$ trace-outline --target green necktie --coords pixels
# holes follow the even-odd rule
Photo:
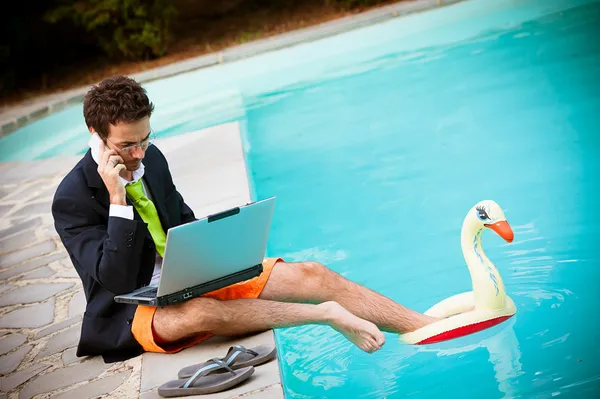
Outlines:
[[[135,208],[138,212],[144,222],[148,224],[148,228],[155,244],[157,250],[160,255],[164,257],[164,250],[166,242],[166,235],[162,227],[156,208],[151,200],[148,199],[144,193],[141,178],[137,182],[126,185],[126,192],[132,201]]]

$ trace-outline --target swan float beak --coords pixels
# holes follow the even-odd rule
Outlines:
[[[507,242],[512,242],[514,238],[514,234],[510,226],[506,220],[502,221],[499,221],[495,223],[491,224],[486,224],[484,225],[494,231]]]

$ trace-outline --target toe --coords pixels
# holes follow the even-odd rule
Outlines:
[[[376,338],[370,340],[370,344],[373,348],[377,349],[380,346]]]

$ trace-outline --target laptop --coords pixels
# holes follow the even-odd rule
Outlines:
[[[176,304],[215,290],[256,277],[263,272],[262,262],[265,256],[266,248],[276,197],[272,197],[227,210],[168,230],[162,268],[158,286],[147,285],[128,294],[114,296],[115,302],[152,306],[163,306]]]

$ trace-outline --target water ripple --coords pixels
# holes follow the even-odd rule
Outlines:
[[[554,289],[538,287],[528,287],[524,290],[519,290],[519,288],[513,288],[511,295],[525,297],[529,298],[534,300],[535,304],[539,306],[546,301],[550,302],[550,308],[556,308],[561,306],[567,296],[574,295],[573,292],[567,289]]]
[[[554,345],[566,342],[568,338],[571,334],[569,333],[567,333],[562,336],[550,341],[546,342],[541,345],[542,348],[547,348]]]

